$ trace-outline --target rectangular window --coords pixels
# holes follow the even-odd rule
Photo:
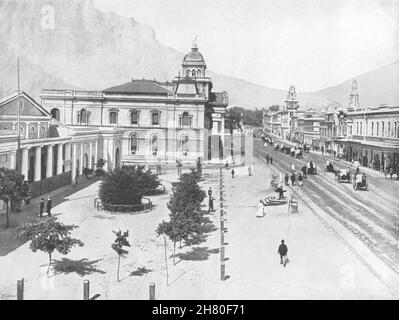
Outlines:
[[[113,111],[111,112],[110,112],[109,116],[111,126],[112,125],[116,125],[117,123],[117,112]]]
[[[381,130],[383,138],[385,134],[384,129],[384,123],[383,121],[381,127],[383,128]]]
[[[390,137],[391,135],[391,122],[388,122],[388,129],[387,136]]]
[[[153,112],[152,115],[152,125],[159,125],[159,113],[157,112]]]
[[[375,135],[374,134],[374,122],[372,122],[371,125],[371,136]]]
[[[131,125],[138,125],[139,115],[138,111],[132,111],[131,114]]]

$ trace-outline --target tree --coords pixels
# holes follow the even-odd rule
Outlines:
[[[12,169],[0,168],[0,200],[4,201],[6,208],[6,227],[9,228],[9,206],[11,205],[12,208],[19,208],[18,202],[20,204],[22,199],[27,196],[29,191],[24,186],[24,176],[17,171]]]
[[[170,212],[169,216],[171,220],[160,222],[156,231],[157,235],[166,235],[173,243],[173,260],[175,265],[175,260],[176,242],[182,240],[186,241],[191,239],[195,235],[199,233],[199,230],[203,220],[201,208],[201,203],[205,197],[205,193],[197,184],[199,178],[197,174],[194,172],[181,175],[178,183],[174,183],[171,198],[167,205]]]
[[[143,166],[125,166],[120,169],[112,171],[104,177],[99,189],[99,196],[105,209],[107,209],[107,205],[123,205],[119,208],[123,211],[125,205],[140,205],[142,198],[146,191],[156,189],[160,184],[158,176],[149,170],[145,171]]]
[[[49,262],[47,272],[48,274],[52,259],[52,254],[55,250],[64,255],[68,254],[74,245],[83,246],[83,242],[77,239],[72,238],[69,233],[74,229],[79,227],[75,225],[66,225],[60,222],[55,218],[48,219],[50,220],[37,222],[34,219],[27,222],[17,228],[18,234],[18,238],[25,240],[30,241],[30,248],[34,253],[38,250],[48,253],[49,257]]]
[[[113,231],[116,236],[115,242],[111,244],[112,249],[115,250],[118,255],[117,280],[120,281],[119,277],[120,263],[120,258],[125,256],[125,255],[129,252],[123,248],[126,247],[130,247],[130,243],[128,242],[127,237],[129,236],[129,232],[127,229],[127,231],[123,233],[119,230],[118,232]]]

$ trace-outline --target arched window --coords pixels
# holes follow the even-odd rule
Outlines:
[[[87,125],[89,121],[88,122],[89,113],[86,109],[82,108],[84,109],[79,110],[77,114],[77,123],[80,125]]]
[[[186,76],[189,77],[190,77],[190,71],[188,68],[186,71]]]
[[[43,126],[41,128],[41,137],[46,138],[47,137],[46,128],[47,127]]]
[[[134,132],[133,134],[131,134],[129,138],[130,150],[131,154],[136,154],[138,149],[138,141],[137,136]]]
[[[180,117],[180,127],[191,127],[191,119],[192,117],[187,113],[189,112],[183,112],[183,113]]]
[[[192,70],[192,77],[196,77],[196,71],[194,70]]]
[[[188,136],[183,136],[181,139],[180,143],[181,147],[182,154],[183,156],[187,156],[188,155],[189,147],[189,141]]]
[[[29,139],[35,139],[36,137],[36,131],[34,126],[33,126],[30,128]]]
[[[199,68],[197,71],[197,77],[201,77],[201,71]]]
[[[50,112],[53,118],[59,121],[60,119],[60,110],[57,108],[52,108]]]
[[[151,138],[151,146],[152,154],[153,156],[157,156],[158,154],[158,139],[156,135],[153,135]]]

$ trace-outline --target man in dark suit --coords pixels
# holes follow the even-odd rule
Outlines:
[[[278,249],[278,253],[280,256],[280,264],[283,264],[284,268],[286,265],[287,261],[287,257],[288,249],[284,242],[284,240],[281,240],[281,244],[280,244]]]

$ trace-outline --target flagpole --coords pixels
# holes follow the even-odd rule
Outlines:
[[[20,156],[20,108],[21,104],[20,93],[20,77],[19,60],[19,56],[17,59],[17,71],[18,91],[18,98],[17,117],[17,153],[16,158],[17,156],[16,167],[17,171],[21,171],[19,170],[21,169],[19,164]]]

